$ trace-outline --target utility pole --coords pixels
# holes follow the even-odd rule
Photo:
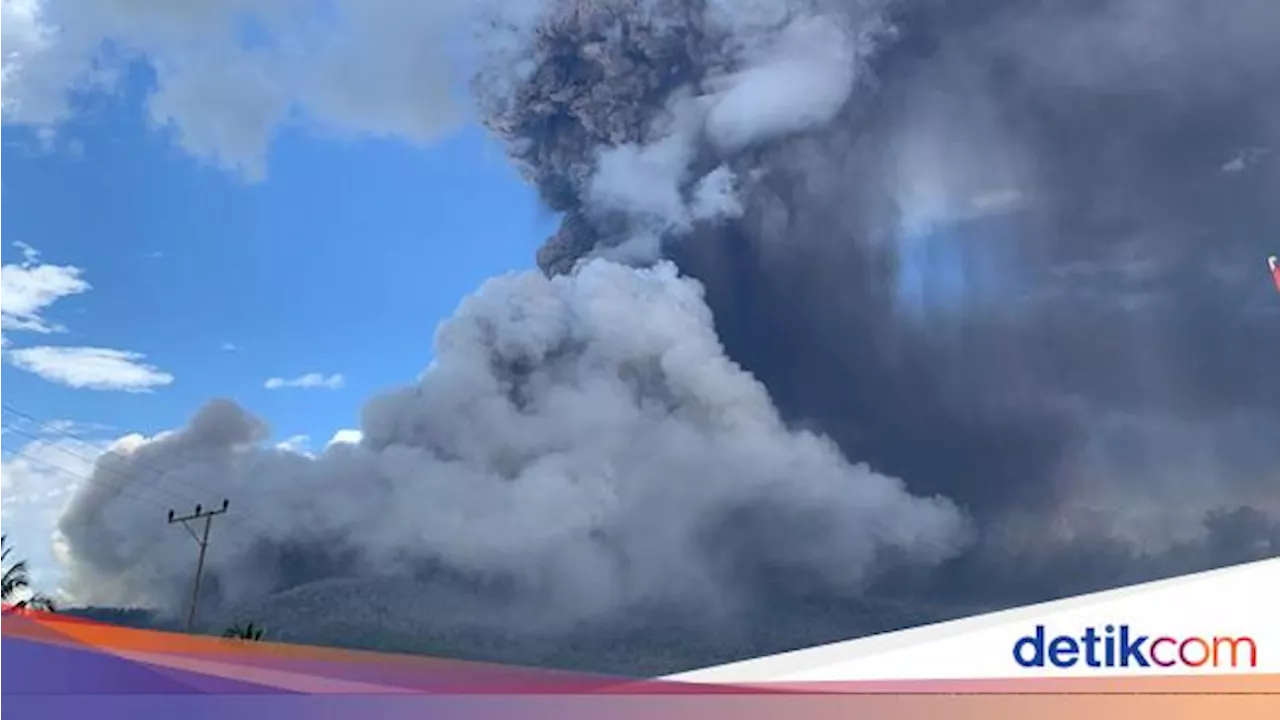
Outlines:
[[[199,546],[199,555],[187,617],[187,631],[191,632],[194,626],[202,573],[212,520],[214,516],[226,513],[229,507],[229,501],[225,498],[220,509],[212,510],[202,510],[201,504],[196,506],[193,514],[182,517],[175,517],[174,509],[168,510],[168,524],[180,523],[196,541]],[[204,524],[202,533],[197,534],[187,522],[203,518]]]

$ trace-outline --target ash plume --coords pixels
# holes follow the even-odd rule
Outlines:
[[[969,532],[965,517],[946,499],[910,496],[899,481],[845,460],[829,439],[783,426],[762,386],[723,355],[697,284],[679,277],[669,263],[640,271],[599,260],[571,276],[548,279],[535,272],[493,280],[465,302],[437,336],[437,359],[417,384],[373,399],[366,407],[360,444],[337,443],[317,457],[259,447],[266,426],[231,402],[217,401],[200,410],[187,427],[167,436],[121,443],[99,461],[94,479],[75,499],[60,522],[78,583],[72,591],[104,601],[180,607],[190,566],[189,546],[136,536],[155,509],[121,494],[114,478],[148,476],[158,485],[219,487],[243,505],[241,526],[232,527],[211,550],[208,565],[221,601],[234,602],[297,585],[298,564],[336,565],[324,559],[349,554],[381,573],[414,572],[415,564],[436,561],[467,576],[504,579],[545,606],[544,618],[577,620],[641,602],[697,602],[703,610],[734,603],[736,569],[756,563],[779,563],[803,569],[814,584],[849,593],[866,584],[881,553],[890,552],[928,566],[954,556]],[[749,512],[758,517],[757,539],[772,538],[760,555],[743,558],[739,547],[715,539],[734,518]]]
[[[359,444],[337,443],[315,457],[261,447],[260,421],[224,402],[207,406],[187,429],[109,453],[61,521],[66,555],[82,593],[104,600],[177,606],[185,589],[189,547],[147,544],[132,532],[148,509],[110,492],[110,477],[160,474],[154,482],[221,487],[269,517],[212,548],[213,593],[231,605],[355,571],[406,576],[441,567],[517,602],[489,621],[529,625],[529,602],[581,620],[650,601],[737,611],[765,626],[802,608],[879,597],[944,615],[1026,602],[1278,554],[1280,541],[1280,308],[1262,265],[1280,235],[1280,167],[1269,149],[1280,145],[1280,6],[1270,0],[1049,2],[908,0],[555,0],[521,8],[484,4],[474,89],[478,114],[563,223],[537,254],[540,271],[492,280],[437,333],[437,358],[417,383],[369,402]],[[850,636],[876,625],[838,612],[823,631],[778,639],[777,645]]]
[[[1280,52],[1268,40],[1280,26],[1276,5],[1248,0],[1207,8],[1195,2],[1192,3],[842,2],[683,3],[656,23],[644,12],[620,13],[606,3],[581,3],[528,50],[539,68],[517,87],[519,100],[489,121],[565,221],[538,254],[545,272],[569,272],[581,258],[603,255],[641,264],[663,255],[703,282],[727,351],[765,383],[787,420],[831,434],[846,454],[904,479],[914,491],[950,496],[980,520],[982,538],[934,597],[994,588],[1020,600],[1112,585],[1150,575],[1194,569],[1211,562],[1185,543],[1218,543],[1213,520],[1239,507],[1269,519],[1280,498],[1280,386],[1270,377],[1280,365],[1280,313],[1259,265],[1280,230],[1278,166],[1258,152],[1280,141]],[[698,190],[709,178],[731,194],[730,212],[698,217]],[[991,584],[988,568],[1012,566],[1056,580],[1027,593],[1013,579]],[[1272,529],[1238,546],[1228,562],[1276,553]],[[782,123],[773,104],[779,86],[801,93]],[[640,92],[611,95],[617,87],[666,92],[667,103],[637,102]],[[737,79],[773,76],[774,86]],[[817,74],[833,85],[804,87]],[[601,212],[600,186],[614,202]],[[656,47],[678,59],[661,63]]]

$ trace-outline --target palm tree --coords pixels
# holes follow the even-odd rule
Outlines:
[[[30,592],[30,580],[26,560],[21,560],[4,569],[1,591],[3,603],[18,611],[29,609],[54,612],[56,608],[52,599],[38,592]],[[0,563],[7,561],[13,549],[7,546],[7,536],[0,534]],[[27,596],[20,599],[16,597],[27,590]]]
[[[263,640],[265,633],[265,628],[256,625],[252,622],[243,625],[237,623],[230,627],[223,633],[223,637],[252,641],[259,641]]]

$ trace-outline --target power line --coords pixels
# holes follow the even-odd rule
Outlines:
[[[32,431],[9,427],[5,431],[13,431],[30,439],[40,441],[46,441],[50,435],[60,440],[70,440],[92,453],[92,457],[73,452],[62,445],[49,445],[64,453],[90,463],[95,463],[102,452],[101,448],[90,442],[50,422],[45,422],[6,403],[0,403],[0,408],[37,426],[43,432],[33,435]],[[153,467],[149,467],[134,456],[132,460],[135,465],[151,471],[158,476],[168,474],[165,470]],[[201,495],[208,492],[207,488],[195,487]],[[184,497],[183,501],[188,502]]]
[[[82,481],[90,481],[92,477],[46,458],[34,455],[25,448],[16,450],[10,451],[12,455],[18,456],[56,470],[64,474]],[[135,498],[155,505],[166,509],[166,505],[144,494],[139,493],[133,488],[127,485],[120,485],[112,488],[123,493],[131,495]],[[14,431],[23,436],[39,440],[39,437],[19,431]]]
[[[31,420],[45,430],[45,433],[34,433],[29,430],[20,429],[12,423],[5,423],[4,429],[35,442],[45,442],[46,446],[65,455],[94,466],[100,470],[112,470],[96,464],[101,452],[101,448],[95,448],[89,443],[67,433],[62,433],[48,425],[44,424],[28,415],[13,410],[7,405],[0,405],[0,410]],[[51,441],[51,439],[70,439],[87,448],[92,448],[94,455],[83,455],[63,445]],[[184,497],[166,487],[162,487],[158,484],[147,488],[156,491],[163,492],[184,503],[193,502],[192,498]],[[143,469],[150,470],[158,477],[165,472],[154,468],[149,468],[134,460],[134,464],[142,466]],[[116,472],[125,484],[132,478],[120,471]],[[207,492],[207,488],[198,488],[202,496]],[[107,488],[115,488],[112,483],[104,483]],[[39,461],[43,459],[32,459]]]
[[[202,510],[201,505],[196,504],[194,514],[182,517],[176,517],[172,508],[168,512],[168,524],[180,523],[196,540],[199,546],[199,553],[187,619],[187,632],[193,631],[198,601],[203,568],[213,517],[227,513],[229,508],[229,501],[224,499],[221,508],[216,510]],[[203,532],[198,536],[187,523],[196,519],[204,519]]]
[[[42,457],[38,457],[22,450],[12,452],[14,454],[57,470],[69,476],[84,481],[91,480],[88,476]],[[150,545],[167,526],[157,525],[155,530],[137,543],[140,549],[124,562],[129,569],[140,563]],[[135,498],[144,502],[150,503],[161,509],[166,509],[165,505],[148,496],[135,493],[132,488],[125,486],[120,488],[120,491],[131,495]]]
[[[147,487],[166,494],[184,504],[191,504],[218,491],[177,476],[170,470],[148,463],[136,455],[129,458],[133,465],[154,474],[156,483]],[[50,422],[46,422],[7,403],[0,403],[0,408],[42,428],[50,435],[72,440],[92,452],[93,457],[78,454],[58,445],[49,445],[64,453],[93,464],[101,450],[93,444]],[[253,513],[241,506],[237,516],[231,516],[226,519],[241,527],[253,529],[269,535],[272,523],[261,520],[253,521]],[[190,496],[184,497],[158,484],[161,477],[169,484],[176,485],[185,490]],[[46,437],[16,428],[5,428],[6,432],[11,430],[30,439],[44,441]],[[276,488],[256,493],[259,498],[267,498],[285,492],[287,488]],[[115,471],[126,483],[131,478],[123,472]]]
[[[171,471],[151,465],[136,457],[130,457],[133,465],[152,474],[156,482],[145,487],[150,490],[163,493],[184,505],[196,502],[195,498],[215,493],[211,489],[175,476]],[[7,403],[0,403],[0,408],[45,429],[48,435],[71,440],[94,452],[94,456],[83,455],[58,444],[47,445],[66,455],[96,465],[98,455],[101,451],[85,440],[16,408]],[[120,489],[137,478],[116,469],[97,466],[98,470],[106,469],[115,473],[122,481],[118,484],[102,481],[107,489]],[[47,441],[47,436],[11,426],[5,429],[36,441]],[[250,522],[244,517],[227,518],[239,526],[266,531],[265,525]],[[192,497],[182,495],[160,484],[161,478],[186,490]]]
[[[18,449],[14,454],[56,469],[69,476],[106,490],[128,495],[166,510],[170,524],[181,523],[196,541],[200,549],[188,612],[187,625],[189,631],[193,628],[199,599],[199,590],[202,579],[212,518],[227,512],[229,501],[224,499],[221,510],[204,511],[199,504],[195,505],[195,514],[175,519],[174,510],[141,491],[132,481],[144,473],[126,472],[97,462],[100,450],[61,428],[57,428],[9,405],[3,404],[4,410],[46,429],[48,434],[42,435],[21,427],[8,426],[4,430],[44,444],[69,457],[77,458],[95,467],[92,475],[87,475],[33,454],[26,448]],[[157,475],[157,483],[145,486],[146,490],[167,494],[185,505],[191,500],[159,484],[159,476],[164,475],[175,481],[171,472],[163,471],[133,458],[135,467],[131,470],[149,470]],[[137,553],[124,563],[129,567],[135,566],[146,557],[148,544],[167,526],[158,526],[156,533],[140,544]],[[95,454],[90,456],[76,452],[62,444],[48,442],[50,436],[71,440],[92,450]],[[263,532],[263,528],[238,517],[230,516],[226,518],[238,525]],[[192,530],[187,521],[205,519],[203,531],[200,535]],[[120,482],[112,482],[100,475],[114,473],[120,477]],[[208,490],[190,483],[187,487],[195,487],[207,495]]]
[[[184,526],[192,535],[200,546],[200,554],[197,569],[197,574],[188,616],[188,630],[194,621],[195,605],[208,542],[209,526],[212,516],[226,513],[229,503],[226,499],[221,509],[212,511],[202,511],[201,505],[196,505],[195,514],[181,518],[174,518],[174,511],[149,496],[135,493],[130,486],[119,486],[119,490],[136,498],[167,510],[169,523],[182,522]],[[21,449],[13,452],[17,455],[60,471],[72,477],[89,481],[90,477],[44,458],[35,456]],[[136,566],[145,556],[148,547],[155,538],[167,526],[157,526],[157,530],[137,544],[140,551],[124,563],[129,567]],[[197,535],[186,525],[186,521],[205,517],[206,521],[203,535]]]
[[[24,449],[13,452],[28,459],[43,463],[73,477],[95,484],[97,488],[111,492],[119,492],[150,503],[166,510],[168,505],[154,499],[145,493],[149,491],[162,493],[183,504],[193,504],[194,500],[159,484],[147,485],[140,488],[132,481],[146,473],[129,474],[111,467],[97,464],[97,458],[77,453],[59,444],[48,443],[44,446],[55,450],[69,457],[76,458],[94,466],[94,474],[86,475],[72,470],[63,465],[52,462],[45,458],[37,457]],[[47,437],[23,429],[10,427],[8,430],[34,441],[40,442],[47,441]],[[103,472],[116,475],[120,481],[115,483],[95,475]],[[165,473],[142,463],[134,462],[144,470],[149,470],[158,477]],[[203,495],[210,492],[202,487],[191,485]]]

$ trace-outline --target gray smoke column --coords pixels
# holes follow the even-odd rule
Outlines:
[[[538,255],[541,266],[552,271],[567,271],[578,258],[607,247],[607,255],[654,261],[661,235],[688,234],[694,225],[739,216],[743,158],[774,141],[831,124],[864,78],[865,61],[891,33],[883,9],[889,2],[836,3],[777,0],[743,3],[691,0],[648,0],[641,2],[577,0],[550,3],[529,41],[504,45],[498,59],[479,74],[475,85],[484,121],[507,140],[511,154],[553,209],[567,213],[564,230]]]
[[[784,427],[763,387],[724,356],[697,283],[679,277],[669,263],[641,271],[598,260],[574,274],[550,280],[535,272],[495,279],[466,301],[436,336],[437,359],[416,385],[375,398],[366,407],[360,444],[334,444],[317,457],[259,447],[266,427],[229,401],[211,402],[183,430],[148,441],[129,440],[105,456],[62,520],[78,596],[96,601],[180,607],[192,565],[190,543],[139,535],[136,528],[156,525],[155,507],[118,491],[122,478],[177,492],[194,486],[220,489],[237,504],[211,547],[209,566],[219,601],[243,601],[337,572],[324,566],[299,579],[300,564],[349,554],[377,575],[412,574],[418,564],[435,561],[468,576],[505,578],[530,597],[543,599],[571,620],[640,602],[676,602],[710,609],[734,603],[738,571],[755,563],[780,563],[801,568],[819,585],[846,592],[863,587],[879,555],[887,551],[929,566],[953,556],[968,537],[965,518],[946,500],[912,497],[899,481],[846,461],[829,439]],[[755,536],[770,539],[765,552],[749,557],[715,540],[724,525],[746,511],[761,519]]]

